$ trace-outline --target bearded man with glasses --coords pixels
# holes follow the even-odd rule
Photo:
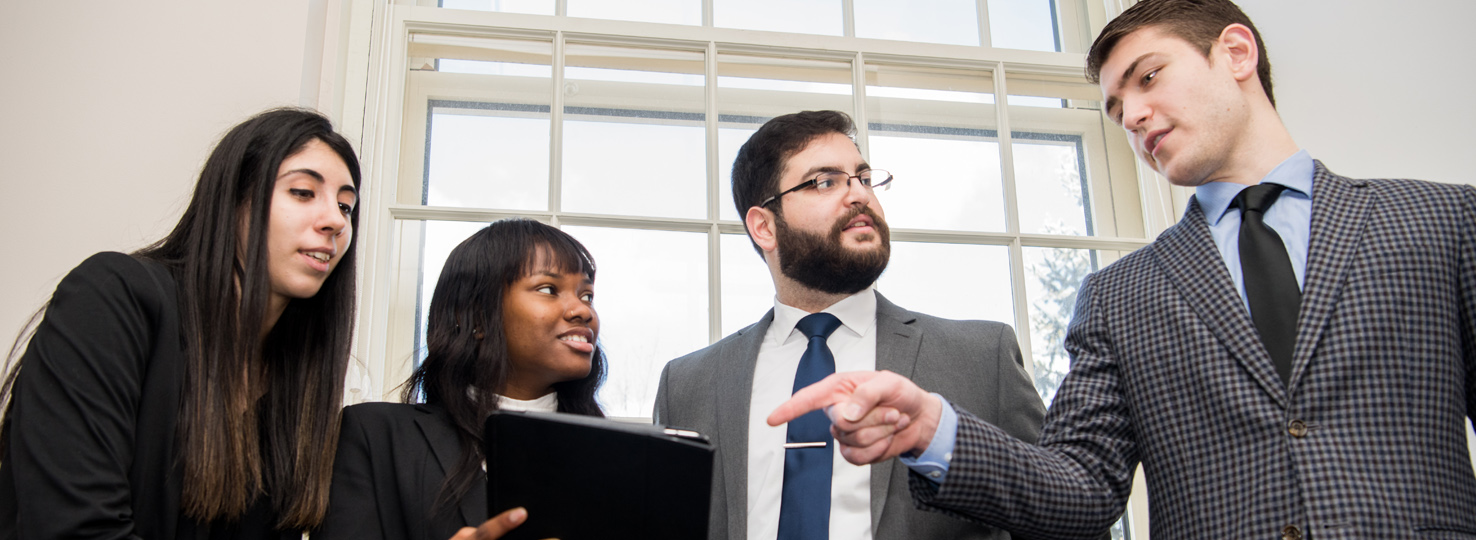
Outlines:
[[[656,423],[692,429],[710,436],[716,447],[709,539],[849,540],[931,538],[1008,539],[1006,532],[915,509],[908,491],[908,468],[940,477],[946,456],[910,456],[905,466],[892,462],[856,466],[844,460],[829,433],[829,421],[820,415],[775,428],[764,423],[770,411],[795,391],[835,371],[890,370],[994,423],[1022,440],[1036,440],[1045,410],[1024,368],[1013,329],[999,322],[947,320],[909,311],[890,302],[872,287],[890,260],[889,229],[876,194],[891,187],[892,173],[867,165],[852,138],[855,130],[849,117],[837,111],[808,111],[774,118],[761,127],[740,150],[732,172],[734,201],[755,247],[767,265],[775,285],[775,306],[762,319],[706,348],[670,362],[663,372],[655,410]]]

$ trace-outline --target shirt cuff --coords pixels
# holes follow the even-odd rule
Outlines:
[[[921,456],[913,457],[905,453],[899,458],[903,464],[934,483],[941,485],[946,478],[955,445],[958,422],[957,414],[949,402],[939,394],[931,393],[941,401],[942,409],[938,427],[926,450]]]

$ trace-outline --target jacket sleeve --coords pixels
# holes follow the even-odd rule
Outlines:
[[[669,361],[663,369],[659,380],[658,389],[653,412],[653,424],[657,425],[661,425],[670,419],[670,410],[667,402],[669,389],[668,390],[669,374],[671,365]]]
[[[177,309],[167,300],[172,298],[136,259],[117,253],[103,253],[90,258],[61,280],[20,364],[7,425],[9,446],[4,465],[14,471],[17,538],[136,538],[129,475],[133,457],[142,388],[161,310]]]
[[[993,397],[996,401],[995,410],[1000,412],[996,426],[1008,434],[1025,442],[1034,443],[1039,439],[1046,410],[1039,394],[1025,369],[1017,338],[1012,328],[1007,325],[998,325],[1000,335],[995,341],[999,348],[992,353],[997,360],[994,364],[996,368]]]
[[[960,410],[957,440],[947,479],[941,486],[932,487],[914,474],[910,482],[915,501],[951,515],[1010,531],[1015,538],[1099,538],[1120,517],[1129,494],[1137,457],[1128,409],[1118,390],[1118,367],[1088,278],[1080,287],[1077,307],[1065,342],[1074,362],[1054,399],[1039,444],[1030,444],[966,412]]]
[[[1476,186],[1461,186],[1460,237],[1459,241],[1458,268],[1458,276],[1460,315],[1460,328],[1466,378],[1466,413],[1468,419],[1476,420]]]

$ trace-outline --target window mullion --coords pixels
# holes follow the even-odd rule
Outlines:
[[[721,262],[721,234],[718,227],[720,216],[719,202],[721,198],[718,190],[723,189],[718,180],[721,165],[718,161],[719,151],[718,145],[719,121],[717,106],[717,43],[709,41],[707,45],[705,59],[705,118],[708,192],[707,196],[708,218],[712,223],[708,234],[709,320],[709,340],[714,343],[722,337]],[[712,0],[704,0],[706,21],[710,26]]]
[[[977,13],[979,30],[980,45],[983,47],[992,47],[992,37],[989,19],[988,0],[976,0]]]
[[[1029,304],[1025,288],[1026,278],[1022,243],[1018,236],[1021,232],[1012,143],[1012,136],[1008,111],[1008,90],[1004,65],[1001,61],[994,67],[995,102],[998,130],[998,137],[1007,232],[1017,236],[1010,242],[1010,264],[1016,332],[1027,371],[1034,380],[1034,367],[1030,329]]]
[[[855,17],[854,0],[842,0],[843,10],[843,19],[844,23],[843,32],[843,37],[855,37]]]
[[[852,70],[854,120],[857,130],[856,139],[862,158],[870,162],[869,147],[869,126],[866,103],[866,83],[865,72],[866,66],[863,52],[857,51],[854,56]]]
[[[552,74],[552,91],[550,113],[550,151],[548,209],[556,215],[561,211],[563,130],[564,95],[564,75],[566,42],[564,33],[560,31],[555,34]],[[564,5],[564,0],[559,0],[560,8]]]

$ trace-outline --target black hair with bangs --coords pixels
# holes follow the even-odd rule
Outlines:
[[[425,404],[443,407],[451,418],[462,447],[461,460],[447,476],[432,507],[436,513],[456,510],[457,503],[472,488],[483,459],[481,450],[483,421],[498,407],[498,397],[508,380],[510,361],[503,317],[503,303],[510,286],[523,277],[547,268],[569,273],[580,272],[593,282],[596,270],[594,260],[582,244],[562,230],[530,219],[516,218],[494,222],[459,244],[448,256],[432,295],[427,322],[426,358],[404,386],[402,401],[411,404],[423,396]],[[605,377],[606,359],[597,341],[589,374],[585,378],[554,384],[560,412],[604,417],[594,395]]]

